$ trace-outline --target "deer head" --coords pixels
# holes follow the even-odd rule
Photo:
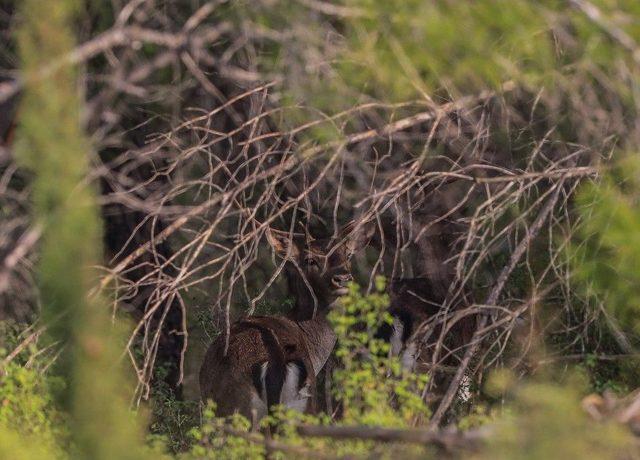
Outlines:
[[[352,221],[339,231],[336,238],[314,238],[308,234],[292,233],[271,229],[267,230],[267,240],[277,255],[286,261],[286,273],[290,291],[295,299],[295,306],[290,315],[294,320],[305,320],[313,318],[317,313],[325,313],[330,305],[340,296],[347,293],[347,283],[353,279],[351,272],[351,257],[367,245],[375,228],[370,225],[356,226]]]

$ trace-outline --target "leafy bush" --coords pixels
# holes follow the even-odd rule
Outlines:
[[[389,302],[388,295],[384,293],[384,278],[378,277],[375,284],[378,292],[367,296],[362,295],[358,286],[352,283],[349,293],[330,314],[329,318],[338,337],[336,353],[339,365],[334,375],[335,383],[335,394],[342,406],[343,423],[386,426],[409,426],[419,420],[427,417],[429,410],[419,394],[426,384],[426,376],[403,371],[399,359],[389,357],[389,345],[384,341],[374,337],[377,330],[384,322],[389,323],[393,320],[386,310]]]
[[[183,400],[177,397],[174,393],[159,376],[156,380],[153,388],[151,400],[151,423],[149,429],[151,434],[150,441],[158,441],[171,452],[180,452],[188,450],[193,442],[191,431],[199,423],[198,416],[199,403],[195,401]]]
[[[63,381],[45,372],[48,361],[45,354],[38,349],[36,341],[32,342],[0,368],[0,442],[0,457],[9,458],[1,454],[5,448],[7,452],[13,451],[17,453],[21,451],[10,447],[18,438],[22,441],[18,445],[24,445],[26,440],[32,447],[31,454],[23,452],[24,458],[36,458],[34,454],[43,455],[47,458],[64,458],[69,445],[69,430],[67,416],[56,407],[54,396],[64,385]],[[3,347],[0,351],[0,359],[3,359],[18,346],[23,338],[25,327],[7,320],[0,322]]]
[[[633,449],[633,436],[624,428],[609,422],[596,422],[589,418],[580,405],[579,395],[585,390],[584,382],[576,378],[570,378],[560,384],[553,384],[545,382],[516,383],[509,374],[499,373],[493,377],[488,390],[496,395],[503,394],[511,401],[494,427],[495,431],[481,457],[489,459],[576,459],[604,459],[637,458]]]
[[[636,332],[640,332],[640,261],[640,169],[640,160],[635,156],[629,156],[614,166],[600,184],[589,183],[582,188],[578,201],[579,211],[582,217],[577,239],[571,249],[572,260],[576,277],[586,289],[587,294],[598,297],[615,318],[628,328]]]
[[[239,2],[236,14],[240,17],[252,17],[254,21],[279,30],[286,30],[297,39],[294,44],[281,49],[277,44],[266,46],[260,62],[267,69],[277,68],[288,79],[287,86],[292,100],[303,100],[313,108],[335,113],[369,97],[384,102],[403,102],[417,98],[431,100],[446,99],[487,89],[500,89],[507,82],[515,82],[536,92],[544,85],[548,91],[562,92],[574,88],[570,81],[598,80],[600,71],[610,71],[613,65],[633,61],[631,53],[611,41],[598,25],[582,12],[556,0],[533,2],[525,0],[487,0],[480,2],[405,0],[345,0],[337,3],[348,10],[339,20],[320,22],[315,12],[296,5],[282,8],[271,3]],[[592,2],[600,10],[604,22],[611,21],[619,31],[638,41],[640,34],[630,18],[640,13],[638,3],[632,0],[613,2],[602,0]],[[630,97],[631,93],[621,84],[615,89]],[[337,38],[334,30],[343,36]]]
[[[214,459],[236,459],[240,458],[253,459],[264,458],[265,453],[261,435],[250,433],[251,422],[240,415],[235,415],[226,419],[215,417],[215,405],[209,404],[203,413],[203,423],[201,427],[192,429],[190,434],[196,443],[188,453],[182,454],[180,458],[188,459],[193,458]],[[253,435],[254,443],[246,438]]]
[[[29,369],[14,363],[10,363],[4,367],[0,376],[0,433],[13,433],[20,436],[23,441],[28,440],[58,458],[63,458],[63,448],[68,447],[68,427],[66,423],[66,417],[55,407],[50,386],[60,382],[44,378],[36,369]]]

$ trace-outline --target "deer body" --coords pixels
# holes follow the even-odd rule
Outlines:
[[[346,294],[346,285],[351,279],[349,259],[355,250],[364,245],[349,235],[335,244],[333,240],[320,240],[292,241],[288,233],[269,230],[266,237],[276,253],[287,260],[290,287],[296,300],[295,307],[289,316],[253,316],[240,319],[232,325],[228,339],[228,347],[225,351],[225,337],[220,337],[209,347],[200,371],[201,396],[203,400],[211,399],[217,404],[217,415],[226,416],[238,412],[255,422],[264,416],[272,406],[279,404],[302,412],[315,410],[316,377],[325,364],[335,345],[336,337],[326,317],[330,307],[340,295]]]
[[[326,318],[320,316],[311,320],[297,322],[284,317],[270,316],[256,316],[239,320],[232,326],[226,357],[224,353],[225,339],[221,337],[208,349],[200,375],[202,399],[211,399],[217,403],[217,413],[221,416],[231,415],[236,411],[250,419],[260,419],[267,413],[268,407],[278,404],[303,412],[311,409],[312,399],[315,389],[315,378],[324,365],[334,347],[336,338]]]

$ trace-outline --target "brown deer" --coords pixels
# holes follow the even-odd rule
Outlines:
[[[385,324],[378,330],[377,337],[390,342],[390,355],[400,357],[402,368],[409,371],[425,372],[429,370],[433,361],[434,355],[439,359],[437,364],[453,367],[457,366],[459,357],[455,355],[457,350],[461,350],[464,345],[469,343],[474,332],[475,320],[474,316],[464,316],[455,322],[451,321],[450,315],[459,310],[453,308],[448,311],[443,307],[447,300],[447,288],[443,283],[426,278],[407,278],[403,279],[393,279],[389,286],[390,302],[389,312],[394,319],[391,325]],[[460,398],[465,401],[470,398],[470,381],[465,378],[459,394]],[[433,382],[437,389],[444,381],[440,374]],[[444,347],[444,354],[436,350],[438,346]],[[467,304],[468,300],[464,298],[461,303]]]
[[[225,337],[220,337],[208,348],[199,376],[202,400],[211,399],[217,404],[217,415],[227,416],[237,412],[256,422],[269,412],[271,407],[278,404],[303,412],[315,410],[315,397],[316,377],[325,364],[335,344],[336,337],[326,317],[331,306],[339,296],[346,294],[346,285],[352,278],[350,267],[350,257],[367,243],[363,232],[356,232],[349,226],[341,231],[339,240],[328,239],[290,238],[289,233],[270,229],[266,232],[269,243],[279,256],[285,258],[289,284],[296,301],[295,306],[289,316],[254,316],[241,319],[232,325],[228,340],[228,347],[225,354]]]
[[[389,312],[393,318],[392,325],[383,325],[377,332],[377,337],[389,342],[391,356],[399,356],[404,369],[421,371],[436,358],[439,365],[456,366],[460,349],[470,342],[475,326],[475,316],[462,316],[462,308],[471,304],[468,294],[464,288],[455,297],[455,302],[451,303],[452,297],[449,291],[456,281],[455,252],[457,241],[464,228],[459,222],[461,215],[450,202],[457,192],[439,188],[430,191],[429,199],[422,198],[420,206],[400,207],[392,220],[381,219],[382,232],[380,241],[374,240],[373,245],[382,245],[382,239],[387,246],[410,248],[405,253],[405,261],[411,273],[420,273],[420,277],[393,278],[388,287],[390,302]]]

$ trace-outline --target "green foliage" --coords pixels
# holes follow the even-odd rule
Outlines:
[[[68,436],[66,421],[64,415],[54,406],[51,389],[49,387],[50,382],[36,371],[13,363],[4,366],[0,378],[0,433],[16,433],[24,440],[30,440],[56,458],[61,458]]]
[[[389,302],[388,295],[384,293],[384,278],[380,277],[376,279],[377,292],[367,296],[362,295],[358,286],[352,283],[349,292],[329,315],[338,339],[335,355],[340,363],[334,374],[336,397],[342,403],[344,423],[385,426],[406,426],[428,415],[428,409],[420,395],[420,390],[426,385],[426,376],[402,371],[399,359],[389,357],[389,344],[373,336],[383,323],[391,323],[392,319],[386,309]]]
[[[19,433],[9,429],[0,426],[0,458],[9,458],[13,460],[44,460],[65,458],[56,455],[51,447],[46,445],[40,438],[33,439],[24,437]]]
[[[152,393],[151,404],[151,423],[149,429],[152,441],[159,441],[171,452],[180,452],[188,450],[193,442],[193,438],[190,434],[193,428],[199,424],[198,415],[199,403],[195,401],[184,400],[177,398],[175,394],[166,384],[161,374],[156,371],[156,379]]]
[[[333,114],[371,98],[386,104],[418,99],[439,101],[490,89],[499,90],[507,81],[537,93],[542,87],[554,94],[571,93],[586,82],[598,82],[604,73],[610,76],[605,83],[632,104],[632,95],[625,72],[637,73],[632,54],[582,12],[563,1],[491,0],[472,2],[449,0],[344,0],[336,3],[347,11],[334,17],[318,15],[316,8],[305,8],[298,4],[281,6],[270,2],[238,2],[233,10],[236,17],[247,18],[293,38],[284,42],[267,42],[260,57],[262,68],[269,72],[274,71],[285,77],[285,106],[303,102],[309,113],[319,110]],[[594,0],[605,22],[639,42],[640,32],[633,18],[640,14],[636,0]],[[313,134],[319,142],[336,139],[330,122],[316,129]],[[294,110],[286,118],[306,117]]]
[[[540,2],[496,0],[478,2],[432,1],[401,1],[381,2],[374,0],[356,0],[350,3],[364,5],[374,16],[357,22],[349,48],[361,51],[353,56],[352,62],[365,63],[363,72],[352,72],[366,82],[370,76],[393,97],[406,98],[419,93],[433,94],[435,90],[444,89],[448,92],[473,91],[487,87],[499,88],[505,81],[512,80],[538,87],[562,75],[568,75],[575,71],[566,66],[586,62],[607,67],[619,57],[629,59],[625,51],[603,38],[601,30],[582,13],[567,8],[566,3],[550,0]],[[598,1],[605,15],[613,6],[618,14],[637,14],[637,2],[627,1],[613,5]],[[565,34],[573,30],[576,40],[570,40]]]
[[[585,288],[587,293],[602,300],[605,306],[621,324],[636,332],[640,332],[640,264],[640,210],[639,202],[640,194],[640,162],[637,157],[631,156],[619,162],[599,184],[590,183],[583,186],[578,198],[578,209],[582,218],[575,243],[569,250],[576,278]]]
[[[515,385],[513,379],[503,374],[495,376],[490,384],[490,390],[497,395],[506,392],[511,402],[500,421],[495,427],[496,431],[481,458],[502,459],[602,459],[637,458],[632,454],[633,436],[623,427],[610,423],[601,423],[590,420],[580,405],[579,396],[585,388],[583,382],[577,379],[569,379],[561,385],[546,383],[532,383]]]
[[[100,459],[140,459],[145,457],[128,403],[131,394],[118,364],[121,342],[119,329],[110,325],[107,304],[94,291],[100,274],[96,269],[102,258],[102,231],[94,186],[87,183],[90,146],[81,128],[80,101],[74,67],[65,65],[51,68],[43,74],[43,63],[62,56],[75,48],[70,26],[81,2],[70,0],[59,0],[45,9],[38,0],[26,0],[21,3],[23,21],[18,37],[22,78],[25,83],[15,159],[33,172],[32,192],[35,223],[43,230],[38,271],[38,281],[42,304],[42,314],[49,340],[66,345],[55,364],[55,371],[66,383],[59,403],[68,411],[74,457]],[[18,373],[21,386],[29,383],[24,373]]]
[[[637,358],[631,358],[612,360],[601,360],[595,355],[588,354],[585,358],[583,362],[578,365],[576,371],[583,373],[588,380],[591,391],[600,394],[606,391],[610,391],[618,395],[625,395],[632,391],[637,385],[638,379],[640,375],[640,364]]]
[[[471,412],[465,416],[461,417],[457,425],[460,430],[467,430],[480,427],[496,421],[498,414],[483,403],[478,403],[471,408]]]
[[[580,222],[571,245],[567,251],[572,266],[574,277],[587,296],[589,308],[596,308],[600,303],[624,330],[637,334],[640,330],[640,311],[637,306],[640,299],[640,241],[638,229],[640,229],[640,161],[635,154],[618,160],[607,172],[599,183],[591,182],[583,185],[578,196],[576,208],[580,217]],[[637,386],[639,367],[637,359],[631,358],[612,361],[600,361],[597,356],[587,356],[580,367],[589,377],[593,390],[599,392],[610,390],[620,394],[628,392]],[[611,345],[612,353],[618,353],[618,347]]]
[[[625,50],[616,47],[602,37],[602,31],[579,12],[568,9],[566,3],[553,0],[534,2],[523,0],[493,0],[478,2],[400,0],[394,1],[354,0],[346,3],[362,7],[368,14],[357,20],[351,21],[350,38],[344,66],[347,77],[364,88],[370,87],[379,95],[401,100],[421,94],[433,96],[434,92],[443,89],[448,93],[469,92],[488,87],[499,88],[505,81],[512,80],[535,86],[551,82],[553,78],[573,72],[567,65],[583,61],[607,67],[618,57],[629,59]],[[599,2],[605,16],[613,7],[618,15],[638,13],[637,1]],[[616,22],[616,26],[638,36],[638,30]],[[568,40],[566,30],[573,30],[576,40]],[[558,18],[560,13],[565,13],[565,19]],[[562,23],[568,19],[572,24]]]
[[[68,447],[69,435],[66,415],[55,406],[53,395],[64,385],[60,379],[47,375],[43,367],[44,361],[40,358],[37,347],[33,344],[0,368],[0,437],[4,437],[4,441],[0,440],[0,453],[3,448],[10,449],[2,442],[9,442],[14,435],[33,444],[40,453],[48,457],[63,458],[64,452]],[[4,320],[0,325],[0,329],[15,332],[16,326],[8,326]],[[28,367],[22,362],[28,360]],[[4,351],[0,356],[4,356]]]
[[[488,86],[496,88],[509,79],[525,80],[555,68],[555,55],[545,16],[541,14],[541,5],[534,2],[498,0],[478,2],[443,2],[414,0],[408,1],[397,0],[385,2],[373,0],[356,0],[348,3],[363,7],[369,14],[352,24],[348,48],[343,66],[343,74],[357,85],[366,89],[369,85],[377,94],[402,100],[421,94],[433,95],[433,91],[443,87],[450,91],[469,91]]]
[[[182,454],[179,458],[188,459],[213,459],[230,460],[242,458],[247,459],[263,459],[265,454],[263,442],[250,442],[247,437],[251,436],[260,441],[261,435],[254,433],[250,433],[251,423],[239,414],[226,419],[215,417],[215,406],[211,404],[203,411],[203,423],[201,427],[192,429],[189,435],[194,439],[195,444],[188,453]]]

